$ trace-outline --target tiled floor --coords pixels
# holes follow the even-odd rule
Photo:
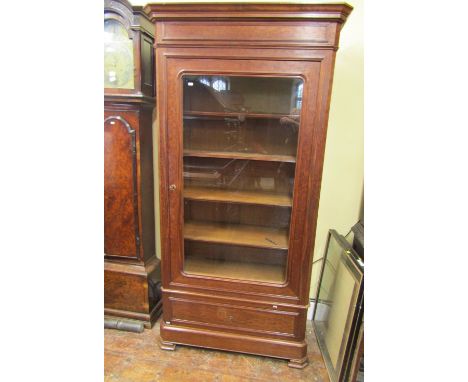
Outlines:
[[[275,381],[309,381],[324,382],[329,380],[326,369],[311,326],[309,321],[307,328],[307,334],[309,365],[304,369],[300,370],[288,368],[286,360],[196,348],[178,345],[175,351],[166,351],[160,350],[158,345],[159,333],[159,319],[154,327],[139,334],[109,329],[105,329],[105,382],[154,382],[158,381],[171,382],[200,382]]]

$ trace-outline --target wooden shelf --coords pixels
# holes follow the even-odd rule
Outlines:
[[[202,258],[190,257],[185,259],[184,264],[184,271],[188,273],[214,277],[227,278],[265,282],[272,282],[279,283],[284,282],[284,267],[280,265],[275,265],[256,263],[247,263],[228,261],[224,261]]]
[[[246,159],[245,160],[269,161],[282,162],[295,163],[296,161],[295,156],[287,155],[275,155],[255,153],[239,152],[216,151],[204,150],[198,150],[184,149],[184,156],[198,157],[217,158]]]
[[[224,224],[218,223],[203,222],[187,221],[184,226],[184,239],[189,240],[205,242],[226,244],[273,249],[288,249],[288,233],[287,229],[278,229],[266,227],[247,225]]]
[[[268,119],[280,119],[286,117],[293,119],[299,117],[299,115],[289,114],[260,113],[240,112],[222,112],[200,111],[184,111],[184,118],[197,118],[201,117],[208,118],[228,118],[243,117],[247,118]]]
[[[189,187],[184,189],[184,197],[191,200],[212,201],[253,204],[286,207],[292,207],[292,198],[288,195],[275,194],[250,191],[238,191],[201,187]]]

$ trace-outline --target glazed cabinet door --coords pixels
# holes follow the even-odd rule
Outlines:
[[[171,101],[167,108],[168,188],[171,241],[171,281],[196,286],[209,286],[242,292],[253,292],[295,296],[299,294],[301,268],[303,260],[303,229],[307,203],[307,164],[309,160],[315,113],[302,107],[306,103],[313,106],[316,101],[320,66],[317,62],[293,61],[200,59],[184,59],[168,58],[167,73],[167,94]]]

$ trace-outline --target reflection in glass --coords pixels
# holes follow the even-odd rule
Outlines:
[[[303,81],[299,78],[187,75],[182,78],[183,89],[184,205],[184,271],[189,273],[207,276],[279,283],[286,281],[286,271],[295,167],[302,98],[302,90],[298,101],[298,88],[302,89]]]
[[[130,39],[127,31],[121,23],[112,19],[104,21],[104,87],[109,88],[134,89],[134,69],[133,46],[132,40]]]

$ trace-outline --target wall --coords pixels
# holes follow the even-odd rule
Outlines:
[[[333,228],[342,234],[346,234],[352,226],[359,220],[362,206],[364,177],[363,160],[364,155],[363,96],[363,8],[364,0],[351,0],[350,3],[354,8],[342,31],[335,67],[335,74],[332,93],[326,149],[317,226],[310,296],[315,297],[323,254],[329,228]],[[132,5],[144,5],[151,1],[132,0]],[[160,245],[158,241],[157,245],[158,257],[160,253]],[[157,231],[159,228],[159,219],[157,219]],[[335,1],[319,1],[318,3],[331,2]],[[158,206],[158,195],[155,200]],[[166,0],[166,3],[175,1]]]
[[[332,227],[344,236],[360,218],[362,205],[364,180],[364,114],[363,63],[363,0],[352,0],[350,3],[354,8],[341,33],[340,47],[337,53],[330,111],[323,173],[315,245],[310,297],[315,298],[316,291],[321,265],[321,259],[324,253],[328,231]]]

